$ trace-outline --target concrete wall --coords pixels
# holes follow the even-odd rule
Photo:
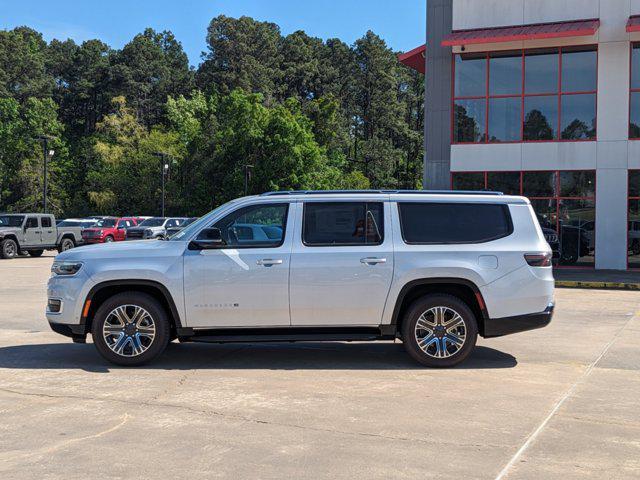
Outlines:
[[[426,42],[429,47],[426,53],[426,71],[430,73],[426,75],[425,88],[425,126],[424,130],[425,152],[423,179],[423,188],[441,190],[449,188],[450,156],[451,139],[449,126],[451,99],[451,48],[440,46],[443,36],[451,32],[452,18],[452,0],[429,0],[427,7],[427,37]]]
[[[627,262],[627,168],[640,168],[640,141],[628,141],[630,41],[640,41],[640,34],[628,34],[625,29],[628,16],[640,13],[640,0],[453,0],[453,29],[479,28],[592,18],[599,18],[601,22],[600,30],[592,37],[546,40],[467,46],[466,51],[502,50],[578,44],[598,44],[598,57],[597,142],[567,142],[478,145],[452,145],[451,150],[451,171],[507,170],[596,169],[596,268],[626,269]]]

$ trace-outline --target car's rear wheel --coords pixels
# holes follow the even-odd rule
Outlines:
[[[113,363],[125,366],[137,366],[151,361],[163,352],[169,342],[171,333],[167,313],[159,302],[152,297],[143,293],[134,292],[118,294],[106,300],[98,309],[93,319],[92,326],[92,333],[93,341],[98,351],[104,358]]]
[[[11,239],[4,239],[0,244],[0,257],[5,259],[9,259],[14,258],[19,255],[19,249],[17,244],[15,240]]]
[[[75,244],[73,240],[69,238],[64,238],[61,242],[58,248],[58,252],[61,253],[65,251],[69,250],[75,247]]]
[[[467,304],[455,296],[443,294],[431,294],[418,299],[411,305],[404,318],[403,322],[402,337],[405,348],[412,358],[425,366],[434,367],[452,367],[462,362],[470,355],[476,344],[478,332],[475,316]]]
[[[43,255],[44,250],[29,250],[29,252],[28,252],[31,257],[39,257]]]

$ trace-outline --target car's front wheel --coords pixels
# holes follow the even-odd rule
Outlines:
[[[418,299],[412,304],[404,317],[402,335],[404,346],[410,356],[423,365],[431,367],[452,367],[465,360],[475,347],[478,331],[475,316],[467,304],[457,297],[444,294],[430,294]]]
[[[65,251],[69,250],[75,247],[75,244],[73,240],[69,238],[64,238],[58,247],[58,252],[61,253]]]
[[[5,259],[9,259],[14,258],[19,255],[19,249],[17,244],[15,240],[9,238],[4,240],[0,244],[0,257]]]
[[[98,309],[93,319],[92,326],[93,341],[98,351],[104,358],[113,363],[125,366],[135,366],[144,364],[154,359],[164,351],[170,339],[170,326],[166,311],[156,299],[144,293],[132,292],[118,294],[106,300]]]

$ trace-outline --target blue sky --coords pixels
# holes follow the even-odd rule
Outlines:
[[[115,48],[120,48],[137,33],[149,26],[158,30],[170,29],[182,43],[193,65],[199,64],[200,54],[205,48],[206,27],[211,19],[220,14],[236,17],[243,15],[277,23],[285,34],[301,29],[311,35],[326,38],[337,37],[350,44],[369,29],[382,36],[393,49],[405,51],[424,43],[425,31],[426,0],[181,0],[0,0],[0,29],[10,29],[24,24],[42,32],[46,40],[72,38],[78,42],[93,38],[99,38]]]

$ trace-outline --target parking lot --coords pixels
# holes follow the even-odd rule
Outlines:
[[[229,345],[172,344],[162,358],[151,366],[134,369],[117,368],[104,362],[90,345],[76,345],[50,331],[44,317],[45,293],[52,253],[39,258],[20,258],[0,263],[0,479],[80,478],[414,478],[531,478],[640,478],[640,293],[627,291],[557,290],[557,315],[546,329],[490,340],[480,340],[472,359],[457,369],[426,370],[413,363],[398,342],[360,343]]]

